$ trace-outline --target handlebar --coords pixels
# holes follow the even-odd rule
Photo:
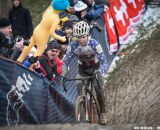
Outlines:
[[[92,75],[94,76],[90,76],[78,78],[66,78],[65,81],[70,81],[83,80],[92,79],[96,76]]]
[[[83,81],[89,79],[96,79],[96,81],[99,89],[100,87],[100,85],[98,81],[98,73],[96,73],[91,76],[81,77],[73,78],[69,78],[63,77],[62,81],[63,85],[64,91],[67,92],[67,90],[65,86],[65,82],[68,81],[75,81],[79,80]]]

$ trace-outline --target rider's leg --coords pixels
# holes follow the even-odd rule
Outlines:
[[[93,81],[93,85],[96,85],[95,88],[97,96],[97,98],[100,108],[100,123],[102,124],[106,124],[107,123],[106,112],[106,102],[104,88],[104,78],[103,77],[99,75],[98,77],[99,87],[96,80]]]
[[[93,81],[93,84],[95,88],[97,96],[97,98],[100,108],[100,113],[106,113],[106,103],[104,102],[106,102],[105,98],[104,85],[104,81],[103,77],[99,75],[98,77],[99,87],[96,80]]]

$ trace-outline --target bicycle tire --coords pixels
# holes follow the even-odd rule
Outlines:
[[[87,105],[88,109],[90,123],[99,123],[100,121],[100,109],[99,104],[97,100],[93,94],[88,90],[87,91],[88,95],[89,93],[90,99],[88,101],[88,107]]]
[[[85,96],[78,96],[77,101],[76,99],[75,110],[75,117],[76,123],[85,123],[86,121],[86,107],[85,100]]]

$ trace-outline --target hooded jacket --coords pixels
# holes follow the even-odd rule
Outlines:
[[[28,39],[32,36],[33,30],[33,28],[31,16],[29,10],[23,7],[21,3],[21,0],[20,1],[20,5],[17,7],[16,8],[13,4],[13,8],[9,11],[9,19],[12,25],[12,27],[13,37],[20,36],[24,38],[24,39]]]

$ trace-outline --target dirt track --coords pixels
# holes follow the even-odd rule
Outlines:
[[[160,126],[160,28],[152,35],[151,39],[140,41],[139,40],[140,46],[133,55],[127,55],[113,74],[109,83],[106,87],[106,95],[108,106],[108,111],[109,123],[110,125],[119,124],[139,124],[144,126],[148,125],[149,126]]]

